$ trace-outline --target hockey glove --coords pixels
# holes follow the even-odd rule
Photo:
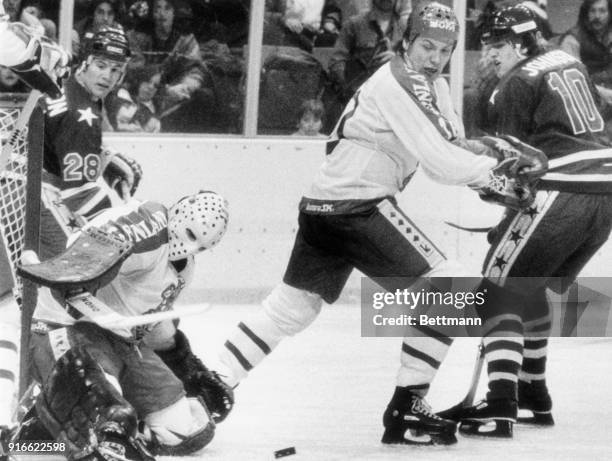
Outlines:
[[[512,178],[520,177],[525,182],[532,183],[544,175],[548,167],[548,161],[544,152],[534,147],[527,144],[512,136],[505,135],[501,137],[495,137],[487,136],[480,138],[481,142],[491,149],[493,156],[501,163],[511,159],[513,163],[503,167],[507,175]]]
[[[37,400],[36,407],[41,420],[45,426],[59,442],[63,442],[67,444],[70,459],[79,459],[88,455],[90,459],[114,459],[111,452],[122,453],[131,460],[154,461],[154,459],[136,439],[137,431],[137,417],[134,409],[106,378],[103,370],[85,348],[80,346],[69,349],[56,363]]]
[[[143,171],[139,163],[133,159],[123,154],[106,149],[103,155],[111,158],[103,172],[103,176],[108,185],[117,192],[122,199],[126,200],[133,196],[137,189],[142,178]]]
[[[61,80],[69,75],[70,63],[70,55],[56,44],[42,35],[39,31],[18,22],[8,23],[3,17],[0,21],[0,37],[3,43],[3,48],[0,54],[0,63],[9,67],[27,84],[37,90],[48,94],[51,98],[55,99],[61,97]]]
[[[487,182],[481,186],[472,188],[478,192],[482,201],[491,202],[517,210],[528,208],[533,202],[535,198],[535,191],[531,184],[519,177],[512,177],[511,175],[516,173],[516,161],[512,158],[508,158],[499,164],[489,172]]]
[[[233,390],[220,379],[217,373],[208,369],[192,351],[188,340],[182,331],[176,330],[175,337],[175,347],[168,351],[155,351],[164,362],[183,383],[188,397],[201,397],[209,411],[215,423],[219,423],[225,419],[232,409],[234,402]]]

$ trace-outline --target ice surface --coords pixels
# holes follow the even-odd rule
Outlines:
[[[237,404],[227,420],[218,426],[216,436],[209,446],[195,456],[176,459],[229,460],[271,460],[275,450],[294,446],[298,454],[281,459],[288,461],[317,460],[520,460],[603,460],[612,457],[611,415],[612,411],[612,339],[584,338],[554,338],[549,349],[548,381],[554,403],[553,413],[557,423],[553,428],[539,429],[516,426],[513,440],[485,440],[459,436],[459,443],[450,447],[388,447],[380,444],[382,413],[393,390],[395,374],[399,363],[400,338],[361,338],[360,333],[360,311],[357,305],[324,306],[321,316],[304,332],[283,342],[236,390]],[[463,338],[456,341],[441,368],[428,397],[434,409],[439,410],[456,403],[464,396],[471,376],[478,340],[474,338]],[[211,361],[234,325],[257,306],[219,305],[202,316],[186,319],[181,326],[191,339],[194,350],[207,361]],[[485,383],[483,375],[478,395],[484,394]]]

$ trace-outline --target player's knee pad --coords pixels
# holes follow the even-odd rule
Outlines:
[[[137,417],[134,409],[107,378],[104,372],[87,350],[82,347],[74,347],[69,350],[58,360],[37,399],[36,408],[41,420],[45,426],[58,441],[65,442],[71,455],[75,457],[84,456],[95,451],[101,441],[110,436],[120,439],[127,446],[133,441],[137,431]]]
[[[303,330],[311,324],[320,312],[322,304],[322,299],[320,295],[292,287],[282,282],[273,290],[263,302],[264,312],[272,319],[279,329],[288,335],[294,335]]]
[[[183,398],[175,403],[163,409],[150,414],[144,418],[145,426],[145,437],[151,439],[150,449],[155,455],[168,456],[184,456],[198,451],[206,446],[214,438],[215,425],[211,418],[205,405],[199,398]]]

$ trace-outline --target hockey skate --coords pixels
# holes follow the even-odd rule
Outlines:
[[[385,429],[382,439],[382,443],[389,444],[432,445],[449,445],[458,442],[455,435],[456,427],[456,422],[443,419],[432,412],[430,407],[421,397],[406,390],[406,397],[399,399],[397,391],[384,413],[383,422]]]
[[[462,434],[488,437],[507,438],[512,438],[513,434],[513,424],[516,423],[517,415],[517,404],[514,400],[506,399],[497,399],[495,400],[484,400],[473,406],[464,408],[453,415],[455,420],[460,423],[459,430]],[[442,414],[447,414],[447,412],[442,412]]]
[[[523,416],[519,413],[518,422],[538,426],[554,426],[554,420],[552,414],[552,401],[545,382],[532,383],[528,383],[524,381],[519,381],[518,390],[518,404],[519,412],[523,410],[530,413],[530,415]]]

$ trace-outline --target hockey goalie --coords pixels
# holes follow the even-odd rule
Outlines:
[[[224,199],[214,192],[203,191],[182,199],[168,209],[159,203],[133,200],[128,204],[104,211],[86,225],[62,255],[39,264],[23,264],[19,270],[22,276],[42,284],[34,317],[30,351],[32,373],[42,387],[35,406],[37,416],[27,420],[15,436],[15,440],[40,440],[47,432],[55,440],[66,445],[69,459],[151,461],[155,455],[186,455],[199,450],[208,444],[214,435],[215,423],[223,419],[233,404],[232,391],[194,355],[184,334],[171,320],[128,329],[120,325],[106,326],[105,318],[168,311],[192,275],[195,255],[216,245],[224,235],[228,219],[227,205]],[[97,291],[96,297],[90,296],[84,304],[69,294],[81,289]]]

